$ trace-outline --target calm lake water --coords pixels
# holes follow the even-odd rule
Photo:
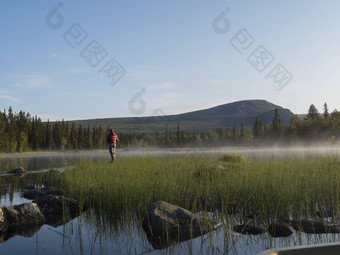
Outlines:
[[[114,220],[111,226],[101,224],[94,212],[88,209],[81,217],[76,218],[62,226],[54,227],[45,224],[39,229],[31,229],[5,240],[3,236],[0,236],[0,254],[9,254],[13,255],[20,254],[255,254],[266,249],[309,244],[336,242],[340,242],[340,236],[336,234],[326,234],[312,235],[295,233],[288,238],[271,238],[268,233],[256,236],[246,236],[235,233],[225,226],[209,234],[175,245],[163,250],[154,250],[148,241],[146,235],[138,222],[133,219],[130,225],[123,219]],[[79,159],[83,157],[94,160],[105,158],[109,161],[109,154],[105,151],[100,152],[56,153],[28,155],[0,156],[0,205],[13,205],[30,202],[22,197],[25,186],[32,184],[43,186],[40,176],[52,168],[62,170],[77,163]],[[340,150],[337,146],[324,148],[318,147],[316,148],[289,148],[284,149],[274,148],[261,149],[247,148],[229,148],[207,149],[189,149],[167,150],[163,149],[147,150],[132,150],[118,151],[117,157],[128,157],[134,155],[171,155],[201,153],[222,153],[229,152],[242,154],[248,157],[273,157],[296,156],[302,157],[308,155],[323,154],[340,156]],[[8,176],[5,172],[22,165],[29,172],[22,176]]]

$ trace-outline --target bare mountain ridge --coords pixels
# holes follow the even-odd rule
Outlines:
[[[214,128],[223,126],[231,128],[234,126],[239,127],[243,123],[245,127],[253,127],[256,116],[261,120],[263,124],[267,124],[271,123],[273,118],[275,109],[277,108],[282,122],[284,124],[288,124],[293,114],[290,110],[266,101],[264,100],[245,100],[221,105],[207,109],[190,112],[175,115],[140,117],[112,118],[99,119],[79,120],[75,121],[77,125],[94,125],[103,127],[108,126],[112,127],[122,132],[128,132],[126,131],[152,133],[157,131],[160,132],[164,131],[165,125],[168,125],[168,128],[175,132],[178,123],[180,123],[181,130],[185,132],[196,131],[209,131]]]

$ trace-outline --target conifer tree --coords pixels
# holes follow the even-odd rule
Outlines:
[[[47,122],[45,125],[45,141],[44,148],[48,150],[51,150],[52,146],[52,132],[51,125],[49,121],[49,118]]]
[[[178,122],[177,127],[176,136],[176,140],[177,144],[180,144],[181,143],[181,139],[180,126]]]
[[[310,105],[308,112],[308,113],[305,118],[305,120],[312,120],[318,118],[320,114],[319,113],[319,112],[316,107],[312,104],[313,105]]]
[[[166,124],[165,131],[165,144],[168,144],[169,140],[168,127]]]
[[[15,152],[17,149],[17,135],[16,137],[17,131],[17,125],[13,111],[11,107],[10,106],[8,112],[7,125],[8,143],[7,147],[9,152]]]
[[[324,118],[328,119],[329,117],[329,112],[327,103],[325,101],[324,105],[324,109],[323,107],[324,111],[323,114]]]
[[[260,129],[259,124],[258,118],[256,115],[256,119],[254,125],[253,131],[254,137],[258,137],[259,135],[259,127]]]
[[[84,141],[85,141],[83,128],[81,124],[78,129],[78,149],[83,149],[84,147]]]
[[[77,149],[78,147],[78,143],[77,141],[78,137],[77,130],[75,124],[75,122],[72,122],[70,133],[70,137],[69,139],[70,143],[70,147],[73,149]]]

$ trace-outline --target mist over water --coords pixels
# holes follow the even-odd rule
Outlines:
[[[118,151],[118,155],[123,156],[137,156],[150,155],[154,156],[171,155],[180,155],[203,154],[224,154],[228,153],[233,154],[240,154],[247,157],[251,158],[272,157],[292,157],[319,156],[340,156],[340,146],[328,146],[316,145],[308,147],[304,146],[284,147],[277,146],[267,147],[207,147],[185,148],[161,148],[139,149],[134,149],[124,150]]]
[[[118,149],[117,152],[117,161],[120,157],[143,156],[182,156],[198,154],[207,155],[240,154],[250,159],[267,158],[303,157],[324,156],[333,156],[335,157],[340,155],[340,145],[327,146],[321,145],[315,145],[311,146],[304,146],[284,147],[280,146],[262,147],[203,147],[181,148],[165,148],[163,147]],[[93,160],[110,160],[110,158],[108,150],[102,150],[98,151],[63,152],[34,153],[20,154],[4,154],[0,155],[0,172],[3,176],[9,170],[22,166],[29,172],[33,173],[39,170],[47,171],[51,169],[68,167],[76,164],[82,158]]]

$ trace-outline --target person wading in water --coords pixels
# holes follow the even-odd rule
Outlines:
[[[111,161],[112,163],[115,159],[116,153],[116,142],[119,140],[118,137],[112,129],[109,130],[110,132],[107,137],[107,143],[109,143],[109,152],[111,157]]]

